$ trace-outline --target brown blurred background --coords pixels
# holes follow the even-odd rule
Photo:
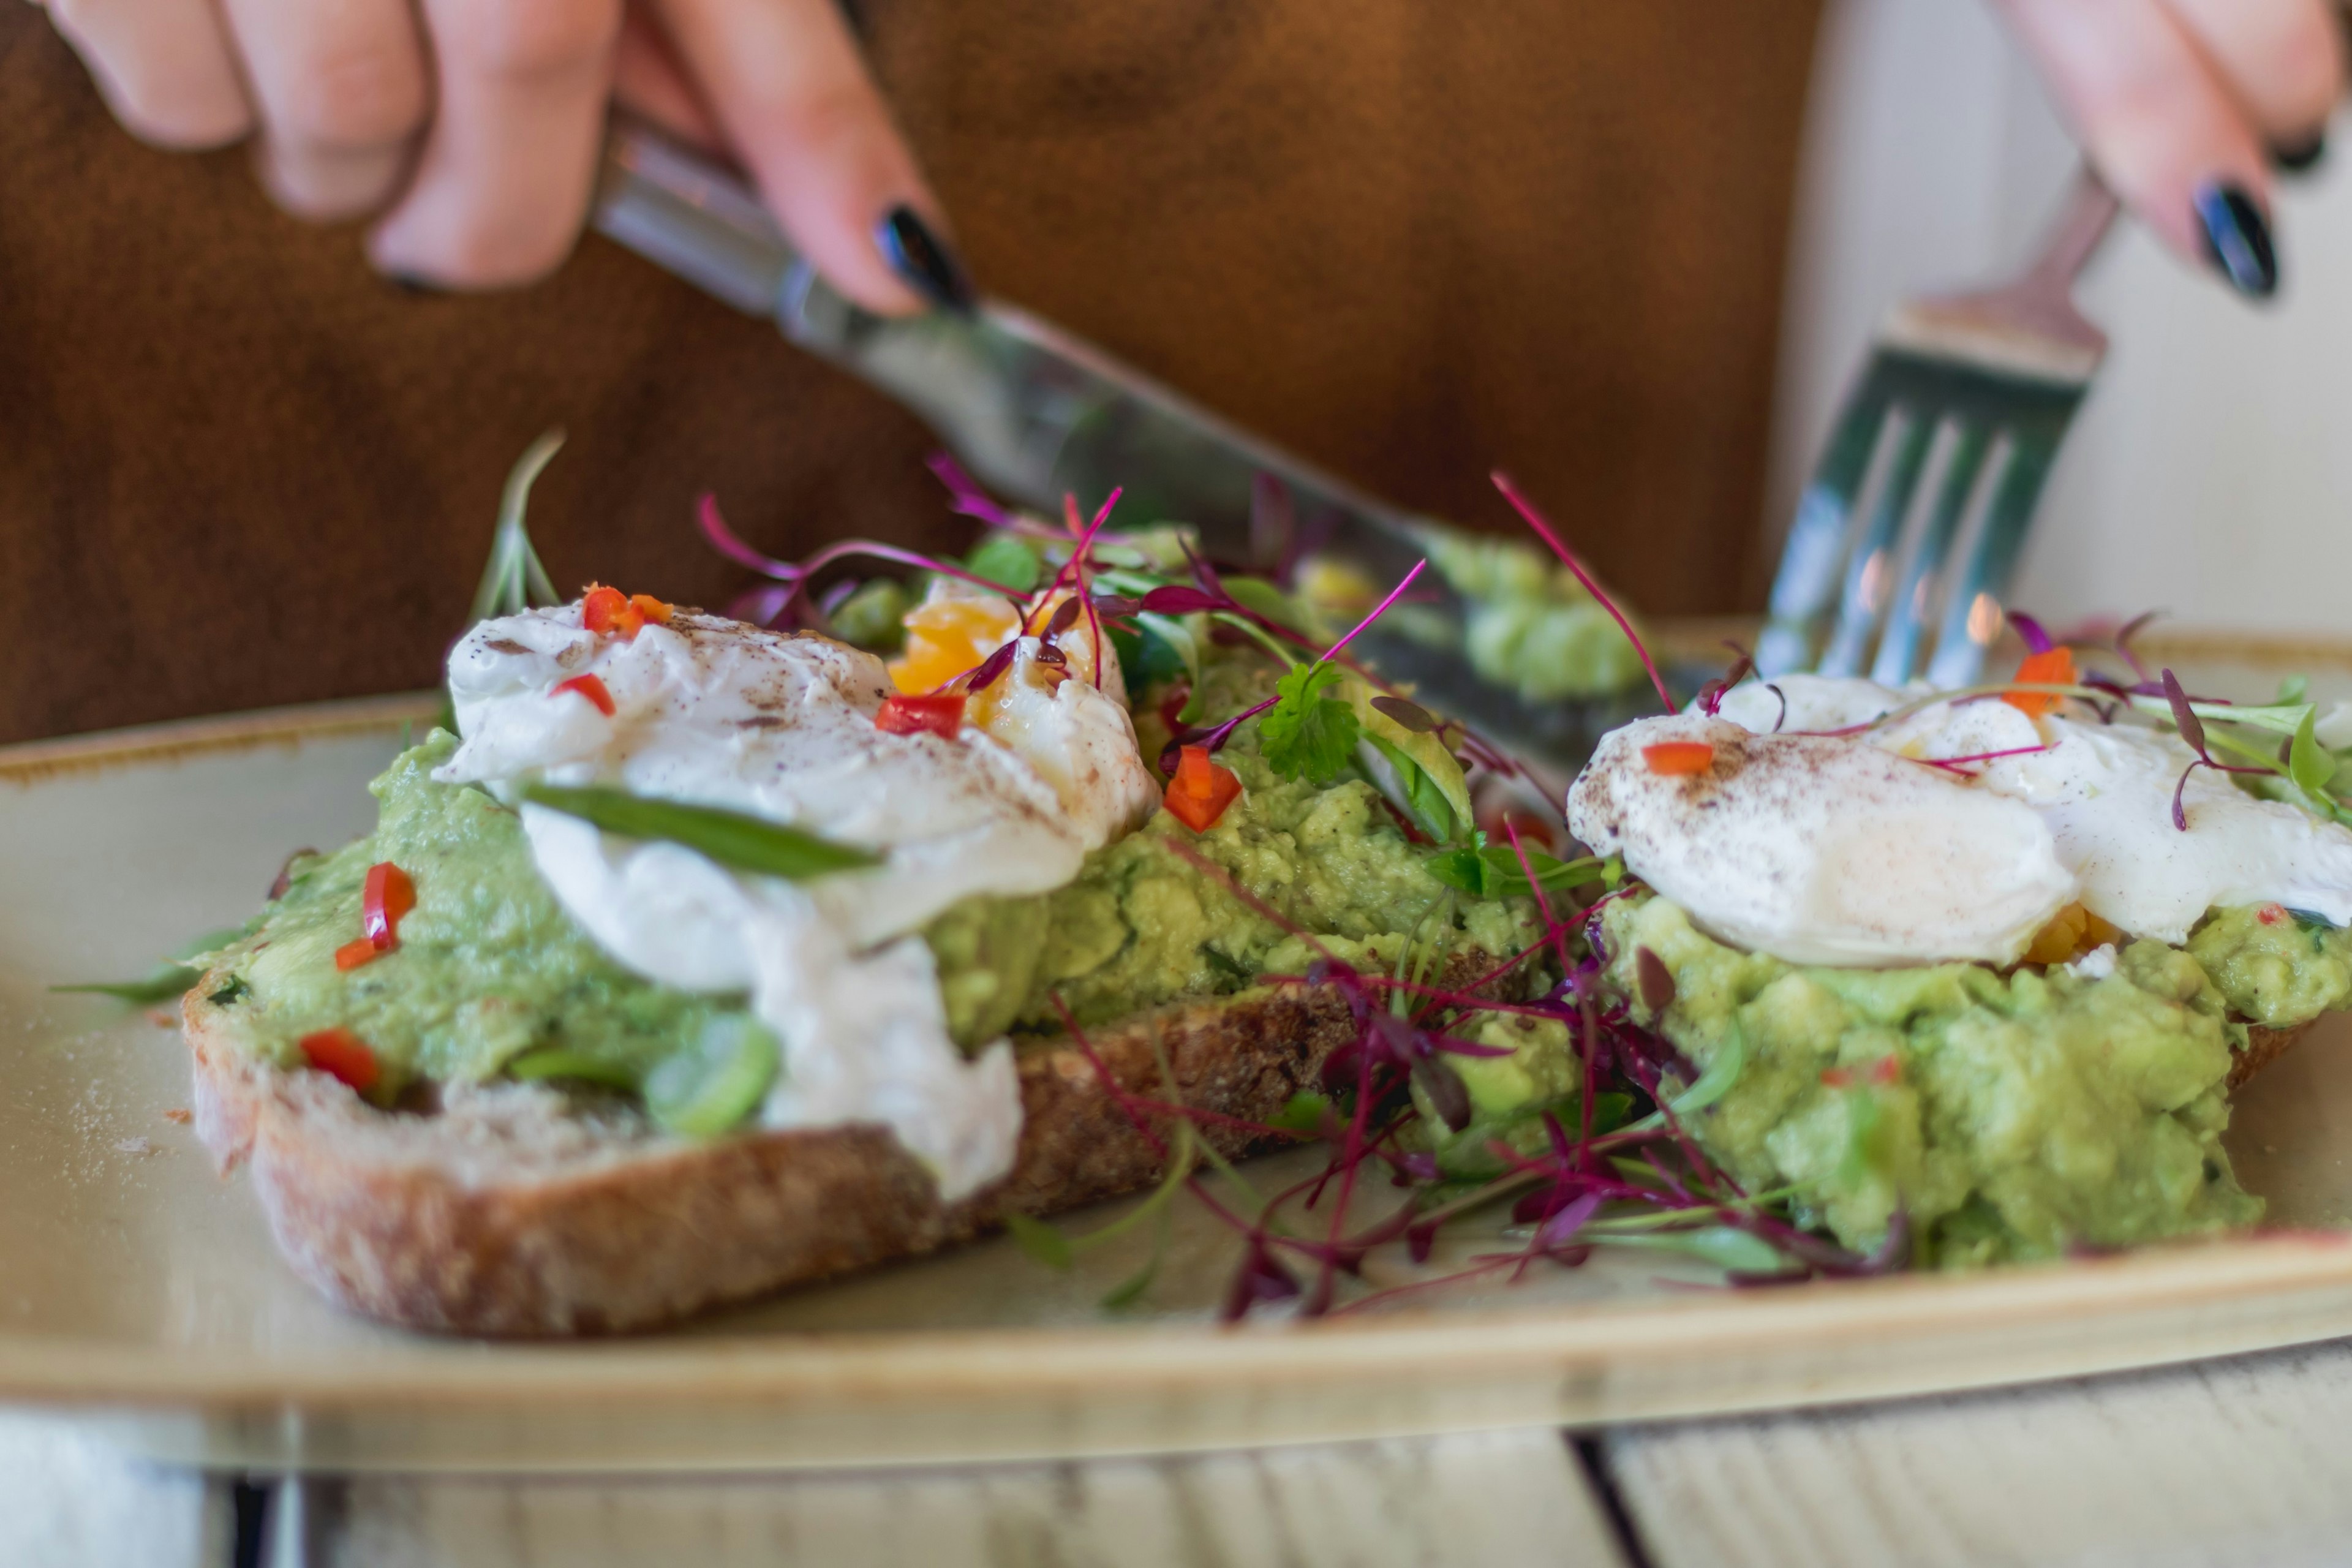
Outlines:
[[[1080,12],[1032,1],[869,0],[858,8],[873,59],[985,286],[1051,317],[1304,455],[1406,505],[1476,526],[1507,526],[1484,476],[1508,467],[1633,601],[1656,613],[1727,611],[1759,592],[1762,475],[1789,208],[1818,0],[1493,0],[1468,7],[1393,0],[1157,0]],[[532,526],[559,585],[595,577],[687,602],[722,603],[740,580],[691,531],[693,496],[714,489],[741,532],[785,556],[846,531],[958,548],[967,537],[919,463],[930,445],[909,417],[749,321],[593,237],[549,283],[511,296],[410,296],[366,270],[354,229],[309,230],[267,205],[236,151],[190,159],[143,149],[116,127],[39,9],[0,5],[0,615],[18,630],[0,668],[0,741],[432,683],[471,595],[504,472],[539,430],[562,424],[572,440],[537,492]]]

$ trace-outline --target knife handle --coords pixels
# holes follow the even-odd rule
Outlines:
[[[686,148],[632,117],[615,115],[608,133],[591,220],[593,229],[748,314],[774,319],[791,340],[821,353],[837,353],[852,334],[859,311],[832,289],[782,234],[740,172],[718,160]]]

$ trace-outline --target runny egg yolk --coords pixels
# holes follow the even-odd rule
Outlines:
[[[932,598],[908,610],[904,619],[906,637],[903,654],[887,665],[894,686],[901,693],[919,695],[931,692],[975,668],[1014,633],[1019,622],[1019,613],[1003,598]]]
[[[905,651],[887,665],[895,689],[908,695],[930,693],[972,670],[1014,636],[1040,636],[1050,625],[1058,607],[1073,595],[1065,588],[1047,595],[1024,616],[1006,598],[992,596],[935,595],[907,612]],[[971,694],[966,710],[972,723],[990,731],[1013,680],[1025,677],[1034,684],[1054,684],[1069,676],[1092,680],[1097,661],[1091,630],[1083,614],[1053,639],[1066,664],[1030,664],[1021,672],[1010,669],[981,692]]]

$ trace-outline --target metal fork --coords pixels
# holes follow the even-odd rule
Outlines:
[[[1988,291],[1905,301],[1888,316],[1801,497],[1779,568],[1756,658],[1767,676],[1807,668],[1899,685],[1925,668],[1932,685],[1970,684],[2004,622],[2001,601],[2041,494],[2068,426],[2105,353],[2107,337],[2076,310],[2071,298],[2074,279],[2112,226],[2118,201],[2087,167],[2079,173],[2038,259],[2015,281]],[[1931,648],[1926,628],[1939,620]]]

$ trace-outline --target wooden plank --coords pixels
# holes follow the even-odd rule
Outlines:
[[[14,1568],[207,1568],[226,1561],[231,1526],[224,1489],[213,1489],[197,1474],[163,1468],[126,1456],[103,1440],[37,1414],[0,1410],[0,1563]]]
[[[935,1568],[1037,1563],[1064,1568],[1272,1568],[1277,1564],[1559,1563],[1620,1568],[1612,1534],[1573,1456],[1557,1432],[1537,1429],[1269,1450],[1013,1467],[730,1478],[499,1480],[374,1478],[296,1483],[284,1497],[317,1568],[499,1568],[558,1563],[575,1568],[693,1562],[703,1568],[786,1563]]]
[[[1849,1568],[1886,1564],[2128,1564],[2137,1568],[2185,1568],[2193,1564],[2343,1563],[2352,1550],[2352,1342],[2007,1393],[1625,1431],[1603,1442],[1615,1485],[1655,1568]]]

